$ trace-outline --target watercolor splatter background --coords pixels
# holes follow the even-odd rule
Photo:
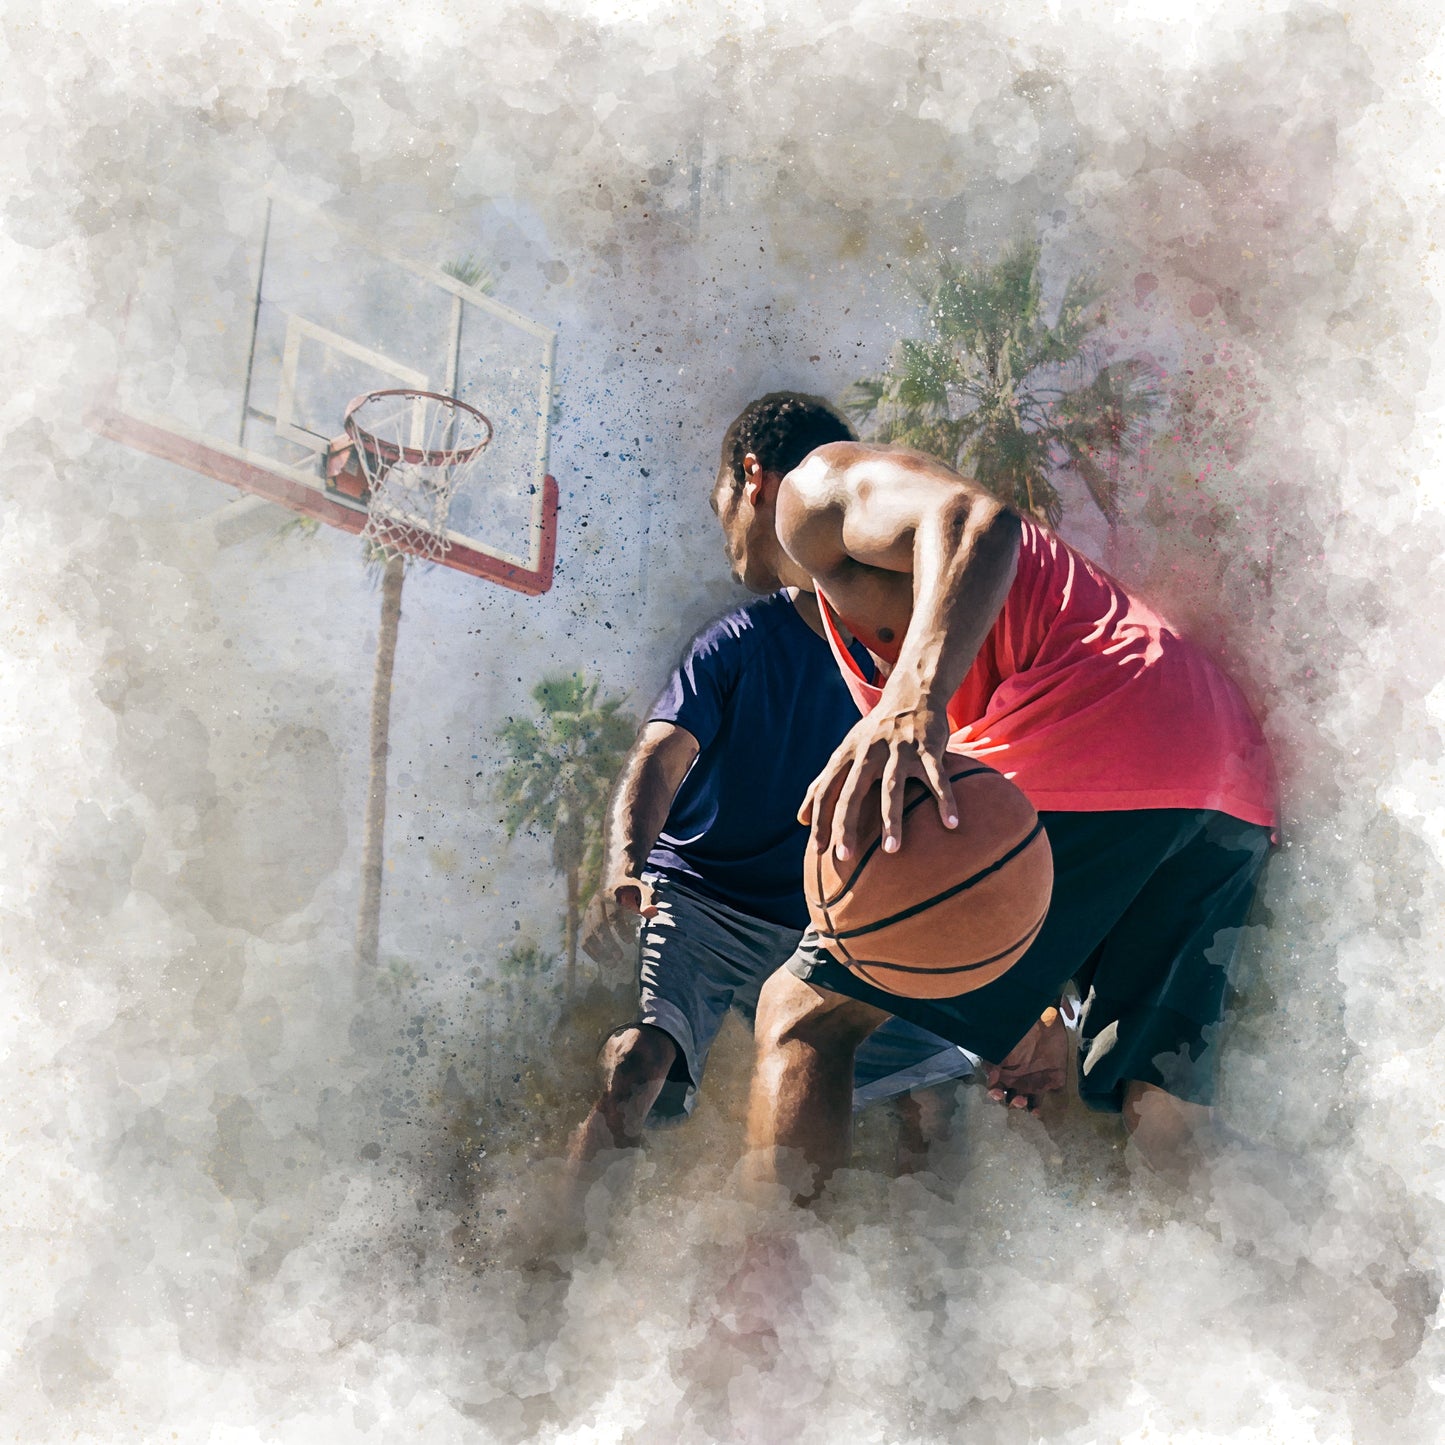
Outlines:
[[[1442,499],[1438,463],[1439,33],[1426,5],[1215,4],[1191,9],[1008,4],[841,5],[92,4],[37,0],[4,13],[6,154],[0,268],[4,278],[0,928],[4,953],[0,1419],[14,1440],[1428,1440],[1441,1434],[1442,1033]],[[730,1195],[741,1040],[702,1114],[600,1190],[593,1238],[567,1272],[531,1267],[520,1239],[604,1018],[500,975],[519,939],[555,952],[562,894],[543,837],[507,843],[488,787],[499,727],[544,673],[582,669],[641,708],[691,628],[734,599],[704,499],[722,426],[751,395],[782,385],[837,394],[922,324],[912,280],[940,254],[987,258],[1020,234],[1042,242],[1046,281],[1087,265],[1104,277],[1116,354],[1153,357],[1173,407],[1125,481],[1125,525],[1110,539],[1073,497],[1064,527],[1228,659],[1263,715],[1281,762],[1289,826],[1245,953],[1223,1087],[1229,1122],[1281,1153],[1240,1153],[1185,1199],[1143,1176],[1106,1123],[1071,1117],[1049,1130],[968,1103],[951,1179],[930,1186],[860,1167],[824,1216],[794,1223],[790,1303],[768,1335],[748,1336],[722,1287],[753,1222]],[[561,330],[552,459],[565,511],[555,590],[530,601],[437,568],[408,580],[396,679],[382,973],[358,979],[351,949],[377,597],[351,537],[265,527],[238,538],[214,526],[225,488],[95,438],[79,421],[111,371],[132,278],[179,249],[225,175],[287,186],[424,260],[484,256],[501,299]],[[154,364],[203,344],[184,293]]]

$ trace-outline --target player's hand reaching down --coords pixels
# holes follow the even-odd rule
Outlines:
[[[942,762],[950,734],[946,714],[926,704],[892,707],[885,696],[878,708],[859,720],[810,787],[799,813],[799,821],[812,826],[814,847],[830,846],[841,860],[859,852],[859,816],[870,789],[881,784],[883,850],[894,853],[902,844],[906,789],[909,779],[918,779],[932,793],[945,827],[957,825],[957,806]]]
[[[1025,1109],[1037,1115],[1041,1096],[1064,1088],[1067,1069],[1067,1031],[1058,1008],[1049,1007],[1041,1018],[1000,1064],[985,1064],[985,1078],[990,1098],[1011,1108]]]
[[[589,903],[583,919],[581,943],[584,952],[598,964],[613,965],[625,961],[630,955],[640,921],[654,917],[658,912],[651,884],[641,878],[626,876],[600,887]]]

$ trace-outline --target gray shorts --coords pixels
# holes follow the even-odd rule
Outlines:
[[[677,1046],[678,1056],[650,1117],[650,1124],[683,1117],[693,1110],[709,1052],[728,1010],[735,1007],[751,1027],[762,984],[796,952],[802,931],[765,922],[693,890],[671,877],[652,876],[658,913],[644,924],[639,937],[639,1022],[665,1031]],[[915,1089],[971,1074],[974,1059],[959,1047],[907,1021],[894,1018],[874,1032],[859,1049],[855,1064],[855,1107]]]

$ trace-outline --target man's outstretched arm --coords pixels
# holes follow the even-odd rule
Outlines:
[[[877,708],[854,727],[810,789],[800,816],[844,858],[856,850],[857,815],[868,789],[882,781],[885,850],[900,847],[905,786],[910,777],[918,777],[933,791],[946,826],[956,824],[953,799],[944,781],[942,759],[949,733],[947,707],[1002,608],[1014,575],[1019,541],[1018,516],[958,473],[921,453],[840,442],[817,450],[783,480],[778,496],[777,527],[780,544],[849,618],[879,636],[902,631],[900,651]]]
[[[584,920],[582,947],[598,963],[618,962],[627,952],[635,918],[655,915],[651,886],[642,877],[647,858],[665,822],[673,800],[700,748],[692,733],[673,723],[653,720],[645,724],[627,757],[608,807],[600,887],[590,903]]]

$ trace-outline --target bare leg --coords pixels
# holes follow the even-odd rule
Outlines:
[[[1196,1167],[1208,1160],[1225,1140],[1210,1108],[1183,1100],[1152,1084],[1132,1081],[1126,1085],[1123,1104],[1124,1126],[1149,1168],[1174,1183],[1185,1184]]]
[[[641,1140],[647,1116],[658,1096],[677,1053],[676,1045],[667,1033],[650,1025],[636,1024],[608,1036],[599,1057],[602,1074],[602,1091],[569,1143],[568,1159],[579,1171],[605,1149],[635,1147]]]
[[[641,1024],[621,1029],[608,1037],[599,1056],[602,1078],[599,1096],[570,1138],[561,1188],[539,1203],[529,1227],[537,1233],[536,1247],[545,1255],[578,1246],[584,1235],[584,1207],[589,1191],[617,1150],[634,1149],[641,1141],[647,1117],[662,1088],[676,1054],[676,1044],[663,1030]]]
[[[956,1109],[955,1085],[950,1084],[915,1090],[898,1097],[894,1102],[899,1124],[895,1164],[896,1172],[899,1176],[935,1169],[931,1151],[947,1143],[952,1135]]]
[[[750,1185],[788,1184],[800,1204],[815,1200],[829,1176],[846,1162],[850,1148],[854,1054],[859,1043],[889,1016],[877,1008],[806,984],[782,968],[766,982],[759,999],[756,1023],[757,1063],[752,1083],[748,1117],[748,1154],[744,1164],[744,1178]]]

